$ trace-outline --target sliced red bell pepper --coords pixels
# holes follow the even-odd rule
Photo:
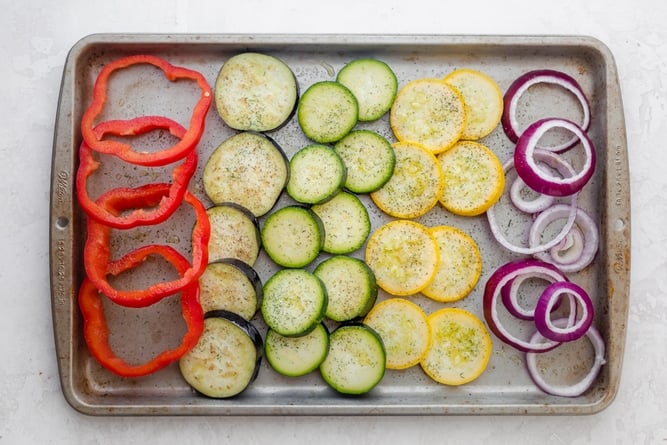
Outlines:
[[[137,165],[152,166],[166,165],[183,157],[198,144],[204,130],[206,116],[212,102],[212,91],[210,85],[201,73],[187,68],[175,66],[157,56],[141,54],[119,58],[103,66],[94,84],[92,101],[84,112],[81,121],[81,132],[83,139],[90,148],[103,153],[115,155],[126,161]],[[201,95],[193,109],[188,128],[186,132],[175,145],[160,151],[147,153],[135,151],[130,144],[118,140],[102,139],[107,134],[113,134],[118,136],[133,135],[123,130],[123,125],[110,124],[104,125],[95,125],[95,121],[101,114],[106,102],[109,78],[113,72],[139,64],[149,64],[161,69],[168,80],[173,81],[184,79],[195,81],[201,90]]]
[[[76,192],[79,203],[88,216],[117,229],[127,229],[144,224],[156,224],[164,221],[178,208],[181,202],[197,166],[198,155],[196,150],[191,150],[186,156],[182,163],[174,167],[172,174],[173,181],[167,195],[163,197],[157,205],[150,207],[141,207],[118,214],[108,211],[102,206],[96,203],[89,195],[87,189],[88,178],[98,169],[100,164],[93,156],[93,151],[83,140],[79,150],[79,164],[76,177]],[[114,125],[125,128],[135,134],[144,134],[156,129],[168,129],[175,137],[182,138],[186,131],[180,124],[168,118],[159,116],[147,116],[137,118],[130,121],[104,121],[101,126],[110,127]],[[122,188],[117,191],[118,195],[125,195],[134,193],[134,188]]]
[[[108,276],[115,276],[139,264],[143,260],[142,251],[138,249],[116,260],[112,259],[110,241],[112,228],[92,218],[88,219],[86,240],[83,253],[85,270],[88,278],[100,291],[117,304],[132,307],[145,307],[184,288],[200,277],[208,262],[208,245],[211,229],[204,205],[191,192],[186,192],[183,201],[188,203],[195,211],[196,219],[192,232],[191,241],[192,249],[190,266],[175,280],[160,282],[138,290],[120,290],[113,287],[108,280]],[[96,203],[114,214],[119,214],[126,208],[150,207],[160,202],[168,193],[170,185],[165,183],[153,183],[134,189],[129,193],[121,189],[112,189],[99,197]]]
[[[93,282],[85,278],[79,290],[78,301],[84,322],[83,327],[84,338],[91,354],[104,367],[117,375],[125,377],[139,377],[152,373],[169,365],[195,346],[202,333],[204,326],[204,316],[202,308],[199,302],[199,285],[196,281],[185,287],[180,292],[181,311],[187,330],[176,348],[163,351],[152,359],[144,363],[136,365],[130,364],[116,355],[109,343],[109,329],[104,312],[103,297]],[[120,261],[119,272],[124,267],[130,267],[137,261],[142,261],[150,255],[158,254],[166,259],[182,274],[186,273],[190,266],[188,260],[170,246],[151,245],[136,251],[131,254],[133,261]]]

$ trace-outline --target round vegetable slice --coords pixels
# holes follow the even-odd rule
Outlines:
[[[328,298],[325,286],[317,276],[304,269],[281,269],[270,278],[264,286],[262,303],[260,308],[264,320],[269,328],[284,336],[296,337],[307,334],[314,329],[316,325],[322,321],[328,304]]]
[[[209,263],[204,272],[199,279],[200,292],[199,299],[204,312],[215,310],[227,310],[237,314],[248,320],[252,319],[259,308],[261,302],[263,289],[260,278],[256,271],[247,264],[237,259],[229,258]]]
[[[343,160],[347,169],[347,174],[345,185],[347,189],[355,193],[370,193],[382,187],[392,176],[395,164],[395,155],[391,144],[387,139],[375,132],[368,130],[353,130],[335,144],[334,149]]]
[[[325,231],[323,251],[334,254],[348,254],[360,249],[368,237],[371,229],[371,224],[367,209],[355,194],[342,191],[325,203],[312,206],[311,210],[321,219]]]
[[[434,280],[425,288],[421,292],[430,299],[441,302],[451,302],[460,300],[469,294],[478,282],[482,271],[482,259],[479,247],[472,237],[460,229],[449,226],[437,226],[430,229],[438,244],[440,255],[440,261]]]
[[[509,191],[510,200],[515,207],[525,213],[536,214],[548,208],[553,205],[556,199],[555,197],[536,192],[528,187],[522,179],[518,175],[511,184]]]
[[[327,291],[328,303],[325,315],[329,319],[340,322],[352,320],[367,314],[377,299],[378,289],[373,272],[365,263],[357,258],[344,255],[336,255],[325,260],[315,268],[314,274],[322,280]]]
[[[602,366],[606,363],[605,356],[605,343],[599,331],[592,324],[585,333],[586,338],[590,341],[594,349],[594,355],[593,362],[587,374],[581,378],[577,383],[571,383],[559,384],[548,381],[543,374],[543,370],[539,363],[539,357],[543,356],[543,353],[530,352],[526,353],[526,364],[529,375],[536,385],[543,391],[549,394],[564,397],[577,397],[585,393],[590,387],[599,373]],[[545,339],[537,330],[530,341],[537,344],[542,343]],[[569,324],[569,320],[565,319],[554,320],[554,324],[558,326],[565,326]]]
[[[514,154],[514,165],[517,172],[524,182],[532,189],[538,192],[553,196],[569,196],[581,190],[594,174],[596,161],[595,147],[585,131],[575,123],[564,119],[556,118],[546,118],[533,123],[524,131],[517,142]],[[581,141],[581,146],[584,153],[585,159],[579,171],[569,176],[563,177],[556,176],[540,167],[534,156],[537,145],[541,137],[550,130],[556,128],[564,129],[575,135],[575,140]]]
[[[358,103],[352,92],[346,87],[338,82],[328,81],[321,81],[312,85],[305,91],[300,100],[297,113],[298,121],[305,135],[310,139],[319,143],[330,143],[338,141],[351,131],[358,121]]]
[[[445,151],[458,141],[463,133],[466,123],[466,115],[464,99],[456,89],[441,79],[429,78],[423,78],[409,82],[399,90],[390,111],[390,125],[398,141],[407,141],[420,144],[435,154]]]
[[[560,342],[566,342],[575,340],[584,335],[592,323],[594,314],[593,304],[587,292],[582,288],[574,283],[567,281],[561,281],[550,284],[543,292],[538,299],[535,309],[535,325],[537,329],[545,338]],[[570,313],[576,312],[577,316],[571,316],[572,322],[565,326],[557,326],[552,320],[550,315],[553,310],[560,301],[563,295],[569,296],[572,303],[569,309]]]
[[[590,105],[583,90],[576,80],[566,73],[549,69],[541,69],[527,72],[518,77],[507,90],[504,96],[504,106],[503,115],[501,120],[503,128],[508,138],[513,142],[517,142],[524,130],[520,128],[520,124],[518,120],[518,107],[520,99],[527,90],[535,85],[544,83],[560,87],[574,95],[581,106],[582,116],[580,124],[582,129],[588,130],[591,120]],[[553,146],[542,148],[557,152],[568,149],[577,142],[575,135],[569,140]]]
[[[305,375],[318,368],[327,355],[329,348],[329,332],[324,324],[320,322],[312,331],[305,335],[297,337],[290,337],[282,336],[270,328],[267,332],[265,342],[265,355],[272,368],[281,374],[292,377]]]
[[[391,369],[405,369],[417,364],[425,357],[431,342],[431,332],[427,317],[423,310],[416,304],[403,298],[390,298],[375,305],[364,319],[364,323],[374,329],[382,338],[386,352],[386,368]]]
[[[371,199],[380,209],[389,215],[399,218],[414,218],[425,214],[435,206],[443,193],[445,183],[442,169],[436,157],[424,147],[414,143],[406,142],[399,142],[393,145],[396,161],[393,174],[387,183],[371,194]]]
[[[295,111],[299,93],[296,78],[287,64],[275,57],[265,54],[248,52],[233,56],[224,63],[217,77],[214,91],[216,108],[223,121],[231,128],[244,131],[270,131],[278,128],[288,121]]]
[[[554,267],[550,269],[546,267],[544,263],[542,268],[534,270],[527,270],[513,278],[502,287],[500,291],[502,303],[511,315],[522,320],[534,320],[535,316],[535,304],[544,288],[544,283],[548,284],[568,280],[558,269]],[[526,305],[520,301],[521,289],[524,286],[529,289],[522,295],[533,304]],[[559,300],[554,306],[554,309],[561,304]]]
[[[360,323],[351,323],[339,326],[330,336],[329,353],[320,367],[320,373],[326,383],[340,393],[353,395],[366,393],[373,389],[382,379],[385,373],[386,365],[386,355],[382,339],[372,328]]]
[[[486,282],[483,299],[484,315],[488,326],[499,339],[518,350],[526,352],[545,352],[558,346],[560,342],[549,340],[542,342],[530,341],[517,332],[510,331],[504,323],[505,319],[499,310],[499,302],[503,297],[503,287],[511,286],[514,280],[526,274],[542,276],[549,280],[558,281],[564,281],[568,280],[553,265],[534,259],[520,259],[503,264],[494,271]],[[534,310],[521,310],[527,314],[523,318],[533,318]],[[518,308],[518,302],[514,299]]]
[[[290,160],[290,176],[287,186],[287,192],[295,201],[306,204],[320,204],[329,200],[341,191],[345,182],[347,173],[345,165],[339,155],[328,146],[317,144],[312,144],[300,149]]]
[[[376,230],[369,239],[366,250],[366,262],[374,273],[379,286],[387,292],[394,295],[403,296],[418,293],[430,284],[434,280],[440,259],[440,254],[437,241],[428,228],[416,222],[409,220],[396,220],[385,224]]]
[[[280,209],[271,214],[266,220],[261,230],[261,238],[264,249],[268,256],[277,264],[284,267],[298,268],[306,266],[318,256],[324,244],[325,235],[323,223],[320,219],[311,209],[298,205],[291,205]]]
[[[478,140],[488,135],[497,127],[501,120],[504,106],[503,95],[497,83],[488,75],[479,71],[467,68],[461,68],[449,73],[443,80],[454,87],[463,95],[467,117],[466,126],[460,138],[468,140]]]
[[[256,217],[247,209],[232,203],[225,203],[207,208],[207,214],[211,227],[211,234],[208,245],[209,262],[229,258],[236,258],[251,266],[256,262],[261,246],[259,224]]]
[[[565,273],[578,272],[591,264],[599,248],[599,231],[595,220],[581,208],[577,208],[574,224],[563,240],[547,251],[535,253],[534,257],[553,264]],[[571,207],[563,204],[555,204],[539,214],[535,219],[529,231],[529,245],[533,246],[541,243],[541,235],[547,226],[556,220],[569,218]]]
[[[359,106],[359,121],[373,121],[379,119],[390,109],[396,95],[398,87],[397,77],[391,68],[383,61],[371,58],[360,58],[352,61],[345,65],[339,72],[336,80],[350,89],[357,99]]]
[[[471,382],[480,376],[486,368],[490,359],[492,350],[492,341],[487,329],[479,318],[466,310],[458,308],[443,308],[429,315],[428,320],[431,330],[432,341],[427,355],[421,362],[421,367],[427,375],[437,382],[448,385],[460,385]]]
[[[449,150],[437,156],[442,169],[444,178],[444,187],[439,199],[441,204],[452,213],[464,216],[476,216],[482,214],[498,201],[504,191],[505,179],[503,165],[495,154],[486,146],[474,141],[459,141]]]
[[[181,373],[187,382],[199,393],[212,398],[228,398],[237,395],[246,389],[257,377],[263,353],[263,343],[262,338],[254,325],[236,314],[226,311],[214,311],[206,314],[204,322],[204,330],[197,344],[187,353],[180,358],[179,365]]]
[[[285,154],[278,144],[267,136],[253,132],[242,132],[230,137],[221,143],[213,152],[206,163],[203,173],[203,183],[206,194],[213,203],[233,202],[250,210],[258,218],[271,210],[283,191],[289,179],[289,162]]]

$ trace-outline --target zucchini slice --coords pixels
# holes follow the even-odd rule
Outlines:
[[[406,141],[421,144],[435,154],[445,151],[458,141],[463,133],[466,123],[466,112],[463,96],[453,87],[441,79],[427,78],[420,78],[412,81],[403,86],[398,93],[390,111],[390,125],[398,141]]]
[[[329,258],[320,263],[315,269],[313,273],[321,279],[327,291],[328,299],[328,304],[325,316],[330,319],[339,322],[348,321],[365,316],[377,300],[378,288],[373,271],[362,261],[356,258],[344,255],[337,255]]]
[[[393,147],[387,139],[375,132],[368,130],[353,130],[334,145],[334,149],[342,159],[347,169],[347,175],[345,187],[352,192],[361,194],[375,191],[383,186],[391,177],[394,171],[395,163],[395,156]]]
[[[250,321],[258,310],[261,303],[263,288],[260,277],[254,269],[244,262],[234,258],[226,258],[209,264],[199,279],[200,293],[200,303],[205,313],[215,310],[227,310],[235,313]]]
[[[439,249],[435,238],[427,227],[410,220],[394,220],[378,228],[371,236],[367,244],[365,261],[374,273],[379,287],[392,295],[405,296],[418,293],[433,281],[440,261]]]
[[[425,288],[421,291],[426,297],[439,302],[454,302],[466,297],[474,288],[480,278],[483,264],[480,250],[476,242],[466,233],[460,229],[449,226],[437,226],[429,228],[438,243],[440,254],[440,262],[434,280]]]
[[[374,329],[381,337],[385,346],[387,357],[387,369],[406,369],[418,364],[426,355],[431,342],[431,334],[427,316],[421,308],[416,304],[403,298],[389,298],[375,305],[365,318],[364,323]]]
[[[371,58],[360,58],[347,63],[339,72],[336,80],[350,89],[357,99],[359,106],[359,121],[375,121],[389,111],[396,95],[398,87],[398,80],[392,69],[383,61]]]
[[[318,204],[328,201],[342,190],[346,179],[347,173],[345,165],[339,155],[328,146],[317,144],[311,144],[299,150],[290,161],[290,176],[287,186],[287,192],[295,201],[306,204]]]
[[[343,191],[325,203],[312,206],[311,210],[322,220],[325,236],[322,251],[333,254],[346,254],[351,253],[361,248],[369,236],[371,228],[370,218],[367,209],[358,197],[354,194]]]
[[[264,249],[268,256],[277,264],[284,267],[297,268],[304,267],[313,261],[320,253],[324,244],[325,234],[323,223],[317,215],[310,209],[299,205],[290,205],[276,211],[267,217],[261,230],[261,238]]]
[[[372,200],[380,209],[389,215],[399,218],[414,218],[425,214],[435,206],[442,195],[445,184],[442,168],[436,156],[418,144],[406,142],[398,142],[393,146],[396,158],[396,163],[393,174],[387,183],[380,189],[370,194]]]
[[[294,114],[298,100],[299,91],[296,78],[287,64],[275,57],[266,54],[247,52],[230,57],[222,66],[216,80],[214,92],[216,108],[223,121],[230,127],[237,130],[265,132],[277,129],[284,125]]]
[[[352,130],[358,120],[358,103],[353,93],[346,87],[338,82],[330,81],[320,81],[310,86],[300,98],[297,114],[298,121],[305,135],[310,139],[318,143],[332,143],[339,140]]]
[[[188,384],[200,394],[213,398],[228,398],[238,395],[248,387],[256,378],[258,374],[263,354],[263,342],[260,334],[253,324],[236,314],[226,311],[215,311],[205,314],[204,330],[197,344],[179,360],[179,367],[182,375]]]
[[[319,278],[312,273],[304,269],[281,269],[268,279],[264,286],[263,293],[263,300],[260,309],[266,325],[281,335],[291,337],[296,337],[307,334],[315,328],[323,320],[328,302],[328,297],[325,286]]]
[[[280,335],[275,330],[268,329],[265,340],[265,356],[268,362],[274,370],[283,375],[291,377],[303,376],[317,369],[326,357],[329,349],[329,331],[324,324],[320,323],[308,334],[298,337],[288,337]]]
[[[258,257],[261,246],[259,223],[256,217],[248,210],[239,205],[232,203],[225,203],[207,208],[207,215],[210,221],[211,231],[208,247],[209,263],[226,258],[235,258],[253,266]]]
[[[320,366],[320,373],[325,382],[339,393],[354,395],[363,394],[372,390],[383,379],[386,368],[386,353],[381,337],[371,328],[361,323],[350,323],[341,325],[331,333],[330,338],[329,353]]]
[[[429,314],[428,319],[431,330],[432,341],[427,354],[421,362],[421,367],[427,375],[437,382],[448,385],[461,385],[469,382],[480,376],[487,367],[492,351],[492,341],[488,331],[482,321],[475,315],[463,309],[457,308],[444,308]]]
[[[279,145],[269,137],[256,132],[242,132],[230,137],[221,143],[213,152],[206,163],[203,172],[203,183],[206,194],[213,203],[233,202],[250,210],[255,216],[259,217],[269,212],[273,207],[287,184],[289,177],[289,160]]]

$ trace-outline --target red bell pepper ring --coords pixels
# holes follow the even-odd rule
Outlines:
[[[93,156],[93,151],[83,140],[79,150],[79,165],[76,178],[76,192],[79,203],[88,216],[117,229],[127,229],[146,224],[156,224],[164,221],[179,207],[191,179],[197,167],[198,155],[196,150],[191,150],[186,156],[183,162],[174,168],[172,175],[173,180],[168,193],[156,206],[136,208],[129,212],[125,212],[121,215],[109,211],[94,201],[87,192],[87,180],[98,169],[100,164]],[[123,128],[136,134],[144,134],[156,129],[168,129],[175,137],[182,138],[187,130],[179,124],[169,118],[158,116],[148,116],[136,118],[130,121],[105,121],[97,127],[118,129]],[[117,191],[118,195],[134,194],[134,188],[122,188]]]
[[[181,313],[185,322],[187,330],[177,347],[163,351],[152,359],[142,364],[129,364],[124,360],[116,355],[109,343],[109,329],[106,319],[103,306],[103,297],[93,282],[85,278],[79,290],[78,301],[83,318],[83,332],[86,343],[91,354],[105,368],[122,377],[138,377],[150,374],[167,366],[178,359],[196,345],[203,331],[204,325],[204,316],[202,308],[199,302],[199,285],[197,281],[183,288],[180,293]],[[122,261],[118,263],[128,267],[136,261],[142,261],[149,255],[159,254],[169,261],[180,273],[186,273],[190,265],[188,260],[170,246],[151,245],[131,253],[135,261]]]
[[[96,151],[117,156],[126,161],[137,165],[152,166],[166,165],[183,157],[198,144],[204,130],[206,116],[212,102],[212,91],[210,85],[201,73],[187,68],[175,66],[160,57],[149,55],[140,54],[117,59],[105,65],[96,79],[93,91],[92,101],[84,112],[81,121],[81,132],[83,139],[90,148]],[[140,64],[150,64],[162,70],[166,78],[171,81],[176,81],[180,79],[187,79],[195,81],[201,90],[201,95],[193,109],[188,128],[186,132],[175,145],[161,151],[145,153],[135,151],[130,144],[116,140],[106,140],[102,138],[107,134],[114,134],[118,136],[132,135],[133,133],[117,132],[117,127],[113,130],[103,126],[96,126],[95,122],[102,112],[106,102],[109,78],[113,72]]]
[[[188,286],[199,278],[206,268],[208,261],[208,245],[211,229],[204,205],[191,192],[186,192],[183,200],[193,207],[196,215],[196,221],[193,228],[191,242],[192,246],[191,263],[178,279],[156,283],[142,289],[134,290],[120,290],[113,287],[108,280],[108,276],[115,276],[141,263],[144,257],[141,248],[135,250],[116,260],[112,260],[110,241],[112,228],[92,218],[88,218],[87,227],[88,233],[83,252],[85,270],[88,278],[100,291],[117,304],[130,307],[145,307]],[[112,189],[98,198],[97,203],[109,211],[118,214],[127,208],[149,207],[157,203],[168,194],[170,185],[166,183],[152,183],[132,190],[129,194],[120,189]]]

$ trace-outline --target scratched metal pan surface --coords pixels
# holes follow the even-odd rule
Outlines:
[[[594,414],[604,409],[613,401],[618,391],[625,343],[630,272],[630,204],[626,139],[622,101],[614,59],[607,47],[596,39],[581,36],[301,35],[103,35],[86,36],[71,49],[64,68],[53,146],[50,228],[51,299],[57,357],[63,394],[74,409],[91,415],[446,415],[469,414]],[[488,368],[477,380],[459,387],[447,387],[430,380],[418,366],[402,371],[387,371],[381,383],[363,397],[341,397],[326,385],[317,372],[298,378],[281,377],[264,361],[256,381],[241,396],[220,401],[195,395],[180,375],[177,363],[144,378],[124,379],[107,372],[89,354],[82,333],[82,321],[76,299],[83,272],[82,248],[86,237],[86,219],[74,195],[82,113],[91,99],[94,81],[103,64],[125,55],[147,53],[160,56],[172,63],[200,71],[213,86],[219,69],[230,56],[247,50],[278,56],[293,69],[302,93],[312,82],[334,79],[338,70],[352,59],[369,56],[384,60],[394,69],[401,85],[420,77],[442,77],[456,68],[474,68],[493,76],[503,91],[523,72],[544,67],[564,71],[577,79],[591,103],[592,123],[589,133],[597,150],[598,162],[595,175],[580,194],[579,204],[593,215],[601,230],[599,254],[590,268],[569,277],[589,291],[595,304],[595,322],[606,342],[606,362],[591,388],[579,397],[568,398],[546,395],[533,384],[525,369],[524,355],[493,336],[493,351]],[[164,114],[186,125],[198,90],[193,85],[168,82],[161,74],[144,66],[118,72],[109,85],[109,97],[102,119],[150,114]],[[145,310],[106,309],[112,335],[111,342],[118,355],[138,362],[178,343],[183,331],[177,304],[168,301]],[[518,257],[500,246],[490,234],[486,217],[457,217],[438,207],[418,220],[428,225],[449,224],[467,231],[478,243],[483,256],[483,274],[471,295],[457,303],[437,304],[417,295],[410,297],[428,312],[447,305],[470,310],[483,319],[482,296],[485,281],[500,264]],[[541,364],[545,377],[555,384],[568,384],[580,378],[591,362],[591,346],[584,341],[551,351]],[[188,231],[192,225],[191,214],[179,211],[162,227],[115,235],[113,248],[122,251],[143,240],[169,243],[188,252]],[[111,187],[169,179],[169,169],[153,169],[149,174],[105,155],[90,185],[92,195]],[[546,87],[533,87],[524,99],[525,119],[554,114],[579,120],[581,109],[568,93]],[[199,146],[199,165],[189,189],[208,205],[200,175],[210,152],[234,132],[224,125],[213,106],[207,116],[205,132]],[[294,118],[271,135],[289,156],[308,143]],[[514,148],[500,127],[482,141],[505,162]],[[277,269],[262,252],[255,266],[263,281]],[[394,140],[386,116],[375,123],[359,124]],[[374,229],[389,220],[363,195]],[[499,210],[498,219],[512,219],[511,210]],[[158,266],[141,276],[153,277],[163,273]],[[259,315],[253,321],[263,334],[266,329]],[[518,238],[527,226],[514,221]],[[164,141],[148,138],[142,142],[149,147]],[[285,205],[290,200],[283,195],[277,205]],[[353,254],[362,258],[363,248]]]

